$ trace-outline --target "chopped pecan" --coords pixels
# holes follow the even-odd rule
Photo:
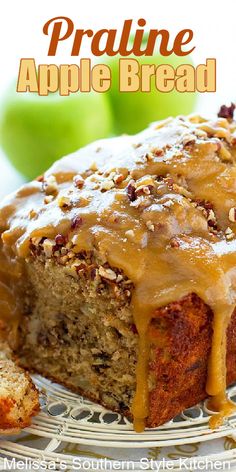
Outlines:
[[[225,235],[227,240],[230,240],[234,238],[234,233],[230,227],[228,227],[225,231]]]
[[[66,237],[61,234],[57,234],[55,238],[55,241],[56,245],[60,246],[64,246],[65,245],[67,241]]]
[[[53,252],[53,248],[55,244],[55,242],[53,240],[49,239],[45,239],[43,243],[43,249],[45,254],[47,258],[50,258],[51,257]]]
[[[72,204],[70,198],[65,196],[60,196],[58,199],[58,206],[63,209],[67,209],[72,206]]]
[[[206,200],[197,199],[194,201],[198,204],[197,205],[202,207],[206,209],[207,210],[213,210],[213,205],[210,201]]]
[[[98,270],[100,276],[106,279],[111,280],[115,280],[117,276],[115,272],[111,269],[107,268],[105,268],[102,266],[100,266]]]
[[[173,248],[179,248],[180,246],[180,244],[178,240],[176,239],[178,238],[172,237],[170,241],[170,246]]]
[[[54,199],[54,196],[52,195],[47,195],[44,199],[44,203],[47,204],[51,203]]]
[[[96,172],[98,169],[97,164],[94,160],[94,162],[92,162],[90,166],[90,170]]]
[[[232,222],[236,222],[236,207],[232,207],[231,209],[230,207],[229,214],[229,220]]]
[[[121,174],[117,174],[115,175],[113,181],[114,179],[115,184],[118,184],[122,182],[125,178],[125,177],[124,175],[120,173]]]
[[[132,202],[136,200],[136,190],[134,185],[134,181],[131,181],[128,185],[126,189],[129,200]]]
[[[232,103],[231,104],[228,108],[226,105],[222,105],[218,113],[218,117],[225,118],[228,120],[232,120],[234,115],[235,105],[236,104]]]
[[[131,240],[133,240],[135,238],[135,234],[133,230],[131,228],[129,231],[128,229],[125,233],[126,236]]]
[[[46,195],[56,195],[58,192],[58,186],[56,178],[54,175],[50,175],[44,179],[42,183],[43,187],[43,191],[44,191]]]
[[[41,175],[37,177],[36,180],[36,181],[41,182],[43,182],[44,178],[44,175]]]
[[[164,150],[160,148],[154,148],[153,147],[152,152],[156,157],[160,157],[164,155]]]
[[[132,334],[138,334],[138,331],[135,324],[131,324],[130,326],[130,330],[134,333]]]
[[[82,188],[84,184],[84,180],[82,176],[80,175],[76,175],[73,180],[74,185],[75,187],[80,189]]]
[[[73,230],[79,227],[79,225],[80,227],[83,221],[82,218],[78,215],[76,215],[72,220],[71,225],[71,229]]]
[[[111,189],[115,187],[115,184],[113,180],[108,178],[104,180],[101,185],[101,190],[102,190],[106,191]]]
[[[155,227],[151,220],[149,220],[146,222],[146,226],[150,231],[154,232],[155,228]]]
[[[190,145],[193,145],[196,141],[196,136],[192,134],[187,134],[183,136],[182,142],[184,147],[186,147]]]
[[[136,196],[146,195],[150,195],[151,194],[153,189],[154,189],[154,185],[142,185],[144,186],[139,186],[136,191]]]

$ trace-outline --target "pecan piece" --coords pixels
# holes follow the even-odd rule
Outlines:
[[[126,189],[129,200],[132,202],[136,200],[136,191],[135,187],[133,183],[135,181],[131,181],[128,185]]]
[[[226,105],[222,105],[218,113],[218,117],[225,118],[228,120],[232,120],[234,115],[235,105],[236,104],[232,103],[231,104],[228,108]]]
[[[65,245],[67,241],[66,242],[66,237],[61,234],[57,234],[55,238],[55,241],[56,245],[60,246],[64,246]]]
[[[71,229],[73,230],[79,227],[80,225],[81,227],[82,222],[82,218],[78,215],[76,215],[72,220],[71,225]]]

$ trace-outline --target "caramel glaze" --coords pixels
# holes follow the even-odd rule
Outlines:
[[[113,267],[121,268],[135,286],[131,303],[135,323],[139,334],[139,352],[137,366],[137,386],[132,408],[136,431],[143,431],[149,411],[148,370],[149,354],[148,327],[154,311],[159,307],[180,299],[190,293],[196,293],[214,312],[212,348],[210,356],[206,389],[211,398],[211,407],[219,413],[212,418],[212,427],[217,426],[225,415],[230,413],[233,407],[226,398],[226,330],[236,302],[236,240],[235,236],[236,194],[236,123],[224,118],[208,121],[196,115],[167,120],[153,124],[150,128],[135,136],[115,138],[99,141],[55,163],[43,178],[26,185],[3,202],[0,212],[0,223],[2,238],[0,278],[1,315],[13,321],[13,327],[19,320],[20,310],[17,309],[15,288],[21,279],[25,261],[29,256],[30,242],[36,238],[54,239],[58,233],[64,235],[74,242],[74,252],[95,250]]]

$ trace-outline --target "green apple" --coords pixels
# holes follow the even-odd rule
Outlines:
[[[4,98],[1,108],[0,127],[0,142],[6,154],[14,165],[22,174],[31,179],[45,171],[55,160],[67,154],[72,152],[94,140],[106,137],[112,133],[112,114],[106,94],[92,92],[88,93],[74,94],[67,97],[62,97],[56,94],[43,97],[30,93],[17,93],[11,88]]]
[[[112,87],[108,93],[111,101],[115,118],[115,129],[116,133],[127,133],[132,134],[141,130],[154,121],[163,119],[169,116],[176,116],[180,114],[188,114],[193,111],[197,97],[197,93],[181,93],[174,90],[168,93],[164,93],[157,91],[154,85],[154,80],[152,80],[152,88],[151,92],[119,92],[119,58],[116,56],[112,58],[106,58],[106,63],[110,67],[112,75]],[[173,54],[168,57],[164,57],[160,55],[139,57],[129,56],[129,58],[134,58],[139,61],[140,65],[145,64],[169,64],[175,68],[181,64],[191,63],[191,59],[185,57],[181,58]]]

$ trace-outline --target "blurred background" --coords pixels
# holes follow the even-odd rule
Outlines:
[[[165,0],[167,2],[130,0],[126,3],[107,0],[91,0],[87,3],[69,0],[53,0],[46,2],[35,3],[29,0],[16,1],[10,0],[2,5],[2,12],[0,16],[0,37],[2,64],[0,78],[0,198],[14,189],[23,182],[39,174],[50,165],[53,160],[95,139],[125,132],[135,132],[144,127],[151,121],[171,115],[194,112],[211,115],[218,111],[221,104],[236,101],[235,24],[236,5],[234,0],[227,0],[220,5],[213,1]],[[60,43],[56,57],[47,58],[49,38],[42,33],[43,24],[51,18],[58,16],[68,16],[73,20],[76,28],[92,29],[111,28],[121,29],[125,19],[133,19],[135,28],[138,18],[146,18],[148,28],[169,29],[172,39],[180,29],[189,28],[194,31],[193,45],[196,46],[190,58],[184,58],[184,62],[205,63],[206,58],[217,58],[217,93],[195,94],[161,94],[154,91],[150,94],[118,94],[114,83],[110,93],[102,94],[73,94],[68,98],[54,96],[42,97],[15,93],[16,81],[20,59],[34,57],[37,63],[78,63],[81,57],[90,57],[89,42],[84,42],[80,58],[71,58],[70,54],[72,39]],[[115,82],[117,75],[118,57],[110,62]],[[176,67],[178,60],[171,56],[164,60]],[[148,57],[146,61],[150,63],[160,63],[161,59]]]

